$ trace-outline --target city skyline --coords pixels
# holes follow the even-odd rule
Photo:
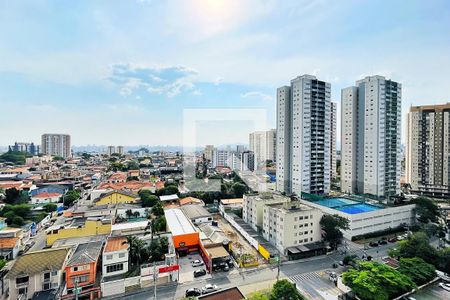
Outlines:
[[[380,75],[401,83],[403,87],[402,116],[402,143],[405,143],[406,114],[410,106],[450,102],[446,88],[450,70],[450,42],[443,38],[450,24],[449,3],[444,1],[421,2],[411,0],[407,6],[401,1],[390,2],[388,11],[383,3],[308,1],[277,2],[270,1],[191,1],[187,4],[181,1],[128,1],[111,3],[79,1],[65,4],[56,2],[34,3],[16,1],[1,5],[0,13],[1,37],[0,55],[6,59],[0,60],[0,97],[5,113],[0,121],[1,128],[9,128],[0,134],[0,145],[6,146],[18,141],[38,142],[42,133],[49,132],[63,132],[71,135],[73,145],[101,144],[108,145],[182,145],[182,110],[192,108],[261,108],[267,111],[267,129],[275,128],[276,89],[288,80],[302,74],[313,74],[331,83],[331,100],[337,103],[340,112],[340,90],[369,75]],[[224,124],[205,128],[203,144],[218,144],[214,139],[221,135],[221,144],[246,143],[252,125],[231,134],[217,133]],[[14,122],[19,117],[29,122]]]

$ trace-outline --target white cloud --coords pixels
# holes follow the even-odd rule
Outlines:
[[[260,99],[264,101],[270,101],[274,99],[274,97],[270,95],[263,93],[259,91],[249,91],[251,92],[247,92],[240,95],[241,98],[255,98]]]
[[[111,68],[111,75],[108,80],[120,86],[120,94],[124,96],[130,96],[136,91],[142,89],[150,93],[163,94],[169,97],[174,97],[185,91],[190,91],[194,90],[195,86],[194,82],[197,80],[197,71],[181,66],[152,67],[150,66],[140,66],[128,64],[114,64]]]

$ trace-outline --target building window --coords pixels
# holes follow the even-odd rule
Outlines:
[[[51,277],[51,273],[49,272],[45,272],[43,275],[44,281],[49,281]]]
[[[84,283],[89,281],[89,276],[87,275],[83,275],[81,276],[75,276],[70,279],[72,279],[72,283],[73,285],[78,284]]]
[[[44,283],[42,289],[44,290],[48,290],[52,288],[52,284],[50,283]]]
[[[123,269],[123,263],[119,264],[116,264],[107,266],[106,270],[107,272],[108,273],[120,271],[124,270]]]
[[[106,258],[106,260],[111,260],[113,256],[111,255],[107,255]]]
[[[29,276],[23,276],[21,277],[16,277],[16,285],[24,284],[28,284],[29,280]]]
[[[57,276],[58,272],[59,271],[52,271],[51,274],[53,276]]]
[[[125,253],[119,253],[119,258],[124,258],[125,257]]]
[[[21,295],[27,295],[27,287],[22,287],[24,288],[19,288],[18,290],[18,294]]]

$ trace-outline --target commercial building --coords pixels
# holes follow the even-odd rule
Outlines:
[[[255,152],[256,162],[263,162],[267,160],[276,161],[276,129],[272,129],[267,131],[256,131],[249,134],[249,150]]]
[[[63,288],[63,275],[66,263],[71,252],[70,248],[61,248],[53,249],[54,248],[28,252],[17,258],[7,276],[9,283],[9,299],[32,299],[35,294],[41,292],[50,293],[60,295]],[[59,299],[57,297],[49,299]]]
[[[277,248],[282,253],[287,254],[287,248],[307,244],[319,242],[322,240],[320,221],[323,213],[320,209],[309,206],[297,200],[283,203],[266,204],[263,209],[263,236]]]
[[[277,88],[277,160],[277,190],[288,193],[294,193],[299,195],[303,192],[315,194],[328,194],[330,189],[330,167],[331,121],[331,102],[330,97],[331,87],[329,83],[318,80],[315,76],[304,75],[291,80],[291,85]]]
[[[189,253],[193,251],[198,251],[200,242],[200,238],[199,233],[194,227],[190,220],[186,217],[180,209],[176,208],[172,208],[170,209],[166,209],[164,210],[167,226],[172,235],[173,244],[176,250],[180,255]]]
[[[257,193],[253,194],[244,194],[243,199],[243,208],[242,219],[248,224],[256,231],[263,229],[264,211],[264,206],[271,204],[277,204],[289,202],[290,198],[282,195],[271,193]]]
[[[43,134],[41,141],[41,150],[43,154],[48,155],[59,156],[65,158],[71,157],[71,142],[70,135],[66,134]]]
[[[370,76],[356,82],[356,86],[349,87],[342,90],[341,121],[342,158],[341,163],[341,188],[343,192],[370,195],[379,199],[387,199],[400,193],[400,151],[401,143],[400,139],[401,113],[401,84],[387,79],[381,76]]]
[[[51,246],[56,240],[61,239],[79,237],[84,237],[111,233],[111,219],[103,218],[92,217],[90,218],[75,218],[67,224],[61,225],[55,225],[51,227],[46,230],[46,240],[47,246]]]
[[[206,210],[203,206],[196,204],[189,204],[181,206],[181,210],[183,211],[184,215],[190,219],[193,224],[210,223],[212,222],[213,218],[212,219],[212,214]]]
[[[129,250],[129,244],[126,237],[110,237],[107,241],[103,251],[102,260],[102,271],[103,277],[107,277],[124,274],[128,272]]]
[[[438,105],[414,106],[410,108],[407,119],[406,176],[406,183],[411,184],[411,190],[416,193],[437,197],[450,197],[450,191],[450,103]]]
[[[97,269],[97,264],[99,260],[103,245],[103,241],[96,241],[77,245],[76,249],[67,263],[65,268],[66,286],[68,290],[72,290],[77,287],[85,288],[94,285],[96,281]]]
[[[335,102],[331,102],[331,122],[330,120],[331,128],[331,133],[330,154],[330,178],[334,180],[337,176],[337,163],[336,165],[337,157],[337,105]]]
[[[393,229],[402,226],[408,226],[414,224],[415,220],[415,204],[392,207],[388,207],[380,204],[376,201],[373,203],[347,198],[328,198],[325,199],[309,201],[305,200],[301,200],[302,203],[319,209],[325,214],[335,215],[336,214],[349,220],[349,229],[342,232],[344,237],[350,239],[370,233],[377,232],[389,229]]]

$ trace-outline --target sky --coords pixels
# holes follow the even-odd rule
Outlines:
[[[450,1],[405,1],[245,0],[38,1],[14,1],[0,2],[0,145],[8,145],[18,141],[39,143],[41,133],[70,133],[74,145],[96,144],[101,145],[182,145],[186,110],[195,111],[197,127],[196,144],[248,143],[248,132],[257,128],[253,121],[236,121],[232,116],[243,110],[254,111],[253,116],[266,120],[266,129],[275,128],[276,88],[288,84],[291,79],[301,74],[311,74],[332,84],[332,100],[339,103],[341,89],[368,75],[382,75],[401,83],[403,88],[403,120],[409,107],[415,105],[450,102]],[[222,110],[221,121],[215,122],[208,118],[209,109]]]

